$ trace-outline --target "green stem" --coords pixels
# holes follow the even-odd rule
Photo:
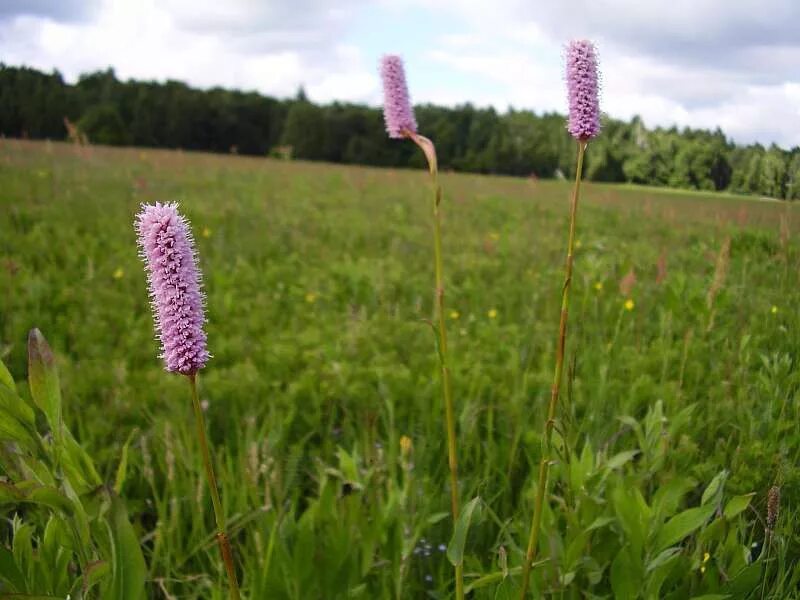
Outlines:
[[[448,451],[448,462],[450,473],[451,505],[454,527],[459,515],[458,473],[454,405],[452,395],[452,387],[448,362],[447,332],[445,322],[443,273],[441,245],[441,219],[440,206],[442,193],[437,174],[433,172],[434,184],[434,201],[433,206],[434,228],[435,268],[437,315],[442,383],[442,391],[445,409]],[[463,576],[463,566],[460,564],[455,566],[456,592],[456,599],[460,600],[464,599]]]
[[[423,136],[406,131],[406,136],[411,138],[423,151],[428,162],[433,188],[434,245],[435,275],[436,317],[438,333],[439,357],[442,381],[442,391],[445,413],[448,455],[448,463],[450,472],[451,510],[454,529],[459,516],[459,501],[455,414],[452,393],[452,387],[448,362],[448,352],[444,300],[445,294],[443,277],[441,233],[441,210],[442,191],[438,178],[438,166],[435,148],[432,142]],[[463,570],[463,564],[459,563],[455,568],[456,600],[464,600]]]
[[[230,600],[240,600],[240,595],[231,546],[225,530],[225,517],[220,499],[206,434],[204,418],[198,395],[196,379],[196,374],[192,374],[188,376],[190,384],[192,399],[197,431],[198,441],[200,445],[203,462],[207,480],[210,490],[217,531],[216,536],[230,585]]]
[[[539,468],[536,496],[528,546],[522,572],[522,588],[520,598],[524,600],[528,592],[531,566],[536,557],[544,499],[546,493],[551,457],[551,441],[562,378],[566,339],[570,291],[572,275],[577,210],[579,197],[584,155],[586,147],[586,141],[578,141],[578,149],[576,175],[571,204],[567,254],[565,268],[565,278],[562,290],[562,298],[554,377],[544,430],[544,441]]]

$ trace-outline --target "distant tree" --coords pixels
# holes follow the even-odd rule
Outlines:
[[[763,195],[774,198],[783,198],[785,185],[786,173],[786,159],[782,150],[773,144],[765,153],[763,157],[757,192]]]
[[[125,145],[128,141],[128,135],[124,124],[116,108],[110,104],[100,104],[89,108],[78,123],[78,127],[89,139],[91,143],[111,145]]]
[[[287,114],[282,140],[282,144],[292,147],[293,157],[311,160],[322,160],[325,155],[325,120],[323,111],[320,107],[305,101],[297,101],[292,103]]]
[[[259,155],[292,156],[311,160],[387,166],[425,168],[425,160],[412,144],[390,140],[385,133],[380,109],[351,103],[313,104],[301,86],[293,99],[284,100],[219,88],[199,90],[180,82],[120,81],[112,68],[82,75],[74,86],[66,83],[57,71],[49,75],[33,69],[0,65],[0,134],[21,137],[65,139],[65,119],[87,133],[92,142],[201,150]],[[800,149],[787,152],[777,147],[735,146],[719,131],[668,128],[647,129],[639,116],[627,122],[604,118],[602,135],[591,142],[584,169],[586,179],[712,190],[724,190],[797,199],[800,194],[798,175]],[[427,104],[415,107],[421,132],[435,141],[441,168],[475,172],[547,177],[574,171],[575,143],[566,132],[564,115],[509,109],[503,113],[466,104],[450,108]]]
[[[788,163],[786,181],[786,185],[785,198],[788,200],[796,200],[800,199],[800,148],[795,148],[793,151]]]

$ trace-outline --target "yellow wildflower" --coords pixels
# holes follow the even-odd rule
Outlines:
[[[305,301],[310,304],[312,304],[316,302],[317,298],[317,294],[313,292],[308,292],[305,297]]]
[[[212,234],[212,230],[208,227],[207,226],[203,228],[202,232],[202,236],[205,238],[209,238]]]
[[[493,308],[489,310],[487,314],[490,319],[495,319],[498,315],[498,311],[495,309]]]
[[[455,320],[459,319],[460,315],[460,313],[456,310],[451,310],[449,314],[449,315],[451,319]]]
[[[124,276],[124,272],[122,268],[118,268],[114,271],[113,276],[113,278],[118,280],[122,278]]]
[[[594,289],[599,292],[603,290],[603,282],[599,281],[594,284]]]
[[[634,309],[635,305],[634,301],[630,298],[626,300],[624,304],[624,308],[628,311],[632,311]]]
[[[412,440],[409,436],[403,435],[399,440],[401,452],[402,457],[408,457],[413,449],[413,444]]]
[[[774,304],[771,308],[771,313],[774,315],[778,313],[778,307],[775,305]]]

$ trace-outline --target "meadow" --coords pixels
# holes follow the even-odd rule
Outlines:
[[[223,579],[185,381],[162,370],[132,222],[142,202],[177,201],[193,225],[207,296],[209,349],[214,357],[198,378],[244,598],[254,599],[447,598],[453,593],[447,461],[432,318],[434,307],[430,204],[427,173],[157,150],[74,146],[0,139],[0,357],[16,381],[17,393],[28,400],[26,337],[39,327],[56,353],[65,422],[107,485],[116,484],[145,559],[147,599],[222,599]],[[540,557],[532,574],[537,598],[795,598],[800,580],[798,534],[793,527],[800,505],[798,389],[800,217],[790,204],[732,196],[586,183],[581,200],[566,369]],[[556,343],[570,190],[568,182],[444,173],[442,180],[445,284],[458,434],[461,497],[472,518],[452,547],[462,553],[468,598],[515,598],[531,515]],[[67,544],[55,562],[45,554],[48,507],[18,501],[0,491],[0,597],[65,598],[79,562]],[[774,535],[765,535],[768,489],[781,487]]]

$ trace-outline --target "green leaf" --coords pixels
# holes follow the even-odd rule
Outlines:
[[[0,596],[0,600],[64,600],[62,596],[41,595],[37,594],[36,595],[20,594],[15,594],[11,595],[6,595]]]
[[[647,535],[649,518],[647,506],[642,500],[638,499],[640,495],[637,488],[629,489],[620,486],[614,488],[611,493],[612,504],[618,521],[624,532],[627,539],[632,544],[632,553],[637,555],[641,553]]]
[[[613,470],[614,469],[620,468],[641,452],[638,450],[630,450],[621,452],[609,458],[605,466],[609,469]]]
[[[89,455],[75,439],[67,428],[63,428],[62,433],[62,442],[63,452],[61,457],[63,462],[64,469],[68,472],[70,480],[82,494],[103,484],[103,481],[97,472],[93,462]]]
[[[1,359],[0,361],[0,384],[2,384],[13,390],[15,389],[15,383],[13,378],[11,374]]]
[[[631,556],[631,551],[630,547],[624,547],[618,553],[611,565],[610,577],[612,590],[616,600],[633,600],[638,597],[640,586],[641,588],[641,576],[636,564]]]
[[[667,563],[681,551],[681,548],[677,547],[670,547],[663,551],[647,564],[646,568],[646,572],[649,572]]]
[[[51,487],[43,486],[31,490],[26,496],[24,501],[44,506],[54,510],[62,512],[68,516],[74,515],[74,506],[72,502],[58,490]]]
[[[19,489],[15,486],[6,482],[0,481],[0,505],[7,504],[14,504],[20,502],[24,497],[24,492]]]
[[[463,507],[455,526],[453,535],[446,552],[448,558],[452,565],[457,566],[461,564],[463,560],[464,549],[468,532],[474,512],[479,508],[481,500],[479,496],[474,498]]]
[[[762,565],[760,561],[751,564],[742,569],[724,586],[722,591],[734,598],[744,598],[757,587],[761,580]]]
[[[693,596],[690,600],[725,600],[731,597],[727,594],[708,594],[700,596]]]
[[[25,424],[33,427],[35,423],[35,414],[31,407],[19,396],[14,387],[10,387],[0,382],[0,409],[4,410],[15,417],[16,419]]]
[[[27,591],[25,576],[19,568],[11,551],[0,545],[0,581],[11,587],[11,591],[22,593]]]
[[[751,500],[755,494],[754,492],[748,494],[735,496],[725,506],[723,514],[725,518],[729,520],[734,518],[746,509],[749,505]]]
[[[128,452],[129,446],[137,430],[135,428],[129,435],[121,451],[121,456],[116,475],[113,489],[116,494],[120,495],[126,478],[128,459]]]
[[[694,531],[702,526],[713,514],[716,508],[714,504],[706,504],[708,505],[689,509],[678,514],[665,523],[657,535],[655,546],[655,551],[660,552],[685,538]]]
[[[615,517],[598,517],[583,531],[586,533],[593,531],[593,530],[602,528],[611,523],[615,521]]]
[[[21,422],[12,415],[2,408],[0,408],[0,440],[15,442],[27,450],[34,452],[37,450],[38,446],[37,440],[33,432]]]
[[[28,370],[30,391],[34,402],[44,413],[51,429],[58,439],[61,428],[61,394],[55,359],[52,351],[41,332],[37,329],[33,329],[29,332],[28,343]]]
[[[491,573],[480,577],[465,587],[465,593],[469,593],[476,590],[498,582],[509,581],[521,574],[522,566],[510,568],[506,571],[500,571]],[[544,559],[531,564],[532,571],[549,561],[549,559]]]
[[[114,494],[111,499],[111,506],[108,525],[112,546],[112,590],[109,600],[139,600],[144,597],[145,583],[147,572],[139,541],[129,520],[123,501]]]
[[[717,499],[721,492],[728,475],[728,471],[724,469],[714,477],[702,495],[701,504],[704,505],[712,501]]]
[[[653,502],[653,508],[660,517],[665,518],[674,515],[678,508],[684,496],[687,492],[695,487],[696,482],[688,478],[676,477],[661,485],[654,495]]]
[[[35,453],[42,445],[35,428],[35,415],[33,409],[17,394],[15,389],[0,383],[0,439],[14,442]]]
[[[430,516],[426,519],[426,523],[429,525],[435,524],[447,518],[451,514],[448,512],[438,512],[440,513],[435,513]]]

